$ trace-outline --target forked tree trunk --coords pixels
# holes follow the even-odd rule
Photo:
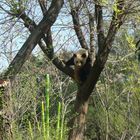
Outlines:
[[[88,109],[88,100],[86,100],[81,96],[79,92],[78,91],[77,95],[74,108],[74,117],[71,119],[70,124],[70,129],[69,136],[68,140],[82,140],[84,137],[85,124],[87,111]]]

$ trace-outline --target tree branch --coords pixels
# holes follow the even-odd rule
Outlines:
[[[91,64],[91,68],[93,66],[95,59],[96,53],[94,43],[95,40],[94,35],[94,21],[95,19],[93,15],[90,11],[86,2],[85,0],[84,2],[85,6],[89,20],[89,31],[90,35],[89,33],[90,39],[90,46],[89,55],[91,62],[90,61]]]
[[[110,24],[110,25],[106,39],[105,43],[109,51],[111,49],[112,45],[111,45],[114,40],[116,34],[120,27],[123,23],[126,15],[124,11],[125,6],[124,4],[124,0],[117,0],[116,5],[117,9],[115,11],[115,8],[112,16],[112,20]]]
[[[43,14],[44,16],[46,12],[47,12],[46,1],[47,0],[38,0],[40,6]]]
[[[94,18],[90,12],[89,15],[89,22],[90,36],[90,48],[94,48]]]
[[[38,43],[40,47],[47,57],[51,60],[52,60],[53,64],[60,70],[71,77],[73,77],[73,69],[66,66],[64,64],[58,57],[54,59],[53,60],[54,55],[52,39],[51,32],[50,28],[49,31],[48,30],[46,37],[44,34],[43,37],[44,43],[40,40]],[[20,8],[18,11],[18,14],[16,15],[17,17],[22,19],[24,22],[25,27],[27,27],[28,28],[30,32],[34,32],[32,31],[35,30],[37,26],[35,22],[28,16],[27,16],[25,12],[20,11]],[[24,56],[28,54],[27,53],[25,50],[24,55]],[[46,46],[45,44],[46,42]]]
[[[47,56],[49,59],[52,59],[54,55],[53,43],[52,38],[51,28],[50,28],[47,33],[46,36],[44,34],[44,38],[43,38],[46,44],[47,45],[43,45],[43,43],[41,42],[39,42],[40,46],[43,51]],[[47,11],[47,5],[46,7],[47,1],[45,0],[38,0],[42,11],[43,15],[45,15]]]
[[[105,43],[103,44],[102,51],[101,50],[98,52],[98,56],[97,56],[93,67],[92,68],[87,80],[86,81],[84,85],[80,88],[80,92],[82,95],[84,99],[88,99],[97,82],[102,71],[104,67],[108,57],[108,55],[112,46],[112,44],[114,40],[116,34],[118,30],[123,23],[125,16],[124,12],[123,14],[124,4],[124,0],[118,0],[117,3],[117,8],[121,11],[118,13],[115,12],[117,11],[114,11],[113,16],[108,33],[107,37],[105,39]],[[85,92],[85,91],[88,91],[86,95]]]
[[[90,36],[90,56],[91,62],[91,66],[93,66],[95,59],[96,53],[94,43],[94,18],[90,12],[89,14],[89,22]]]
[[[36,28],[34,31],[33,29],[33,31],[24,44],[17,54],[14,59],[11,63],[8,69],[4,75],[6,77],[12,78],[13,77],[19,72],[23,64],[27,59],[30,54],[34,48],[43,36],[42,32],[44,33],[48,31],[55,21],[61,8],[63,4],[63,0],[53,0],[51,5],[48,11],[44,17]]]
[[[99,62],[100,60],[100,62],[103,68],[107,60],[108,55],[112,46],[112,44],[115,38],[115,36],[120,27],[123,23],[126,15],[124,12],[124,0],[117,0],[116,4],[115,2],[116,8],[114,10],[112,17],[112,21],[111,21],[107,36],[105,39],[104,44],[101,50],[99,47],[98,58],[97,58]]]
[[[34,30],[35,29],[37,25],[36,24],[30,17],[26,15],[25,11],[22,11],[19,9],[17,14],[16,15],[17,18],[21,18],[23,20],[24,24],[25,27],[29,29],[30,32]]]
[[[60,70],[71,77],[73,77],[73,73],[74,73],[73,69],[65,65],[64,65],[63,61],[59,60],[59,58],[57,57],[53,58],[54,56],[53,43],[51,34],[51,30],[49,29],[48,33],[47,31],[47,36],[44,35],[43,37],[44,43],[40,40],[38,44],[39,44],[40,47],[47,57],[51,60],[52,60],[53,64]],[[31,33],[36,27],[37,26],[33,20],[28,17],[24,12],[22,16],[22,14],[19,14],[21,19],[25,22],[24,23],[25,27],[27,27]],[[32,25],[32,28],[29,27]],[[26,51],[25,54],[23,55],[26,55]],[[44,44],[45,42],[46,44],[46,45]],[[31,24],[32,23],[34,24]]]
[[[80,44],[82,48],[88,49],[88,45],[87,44],[84,36],[82,30],[80,26],[81,26],[80,23],[79,16],[78,12],[79,6],[77,7],[73,7],[70,1],[71,13],[73,22],[74,28],[75,31]]]
[[[102,48],[105,40],[104,32],[103,25],[103,19],[102,10],[102,6],[98,4],[95,4],[95,17],[97,26],[97,30],[98,44],[99,49]]]

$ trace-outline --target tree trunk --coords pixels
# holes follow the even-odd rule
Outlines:
[[[88,100],[85,100],[78,91],[75,103],[74,112],[75,113],[73,118],[72,119],[71,121],[70,119],[70,129],[71,129],[69,133],[69,137],[68,140],[82,140],[84,137],[85,124],[86,120],[86,116],[88,108]]]
[[[5,139],[10,140],[14,137],[11,136],[13,136],[12,131],[12,125],[13,111],[12,107],[11,94],[11,83],[10,81],[6,81],[7,83],[7,85],[2,87],[0,99],[0,113],[1,111],[0,116],[0,140],[4,140]]]
[[[3,91],[3,87],[0,87],[0,140],[4,139],[3,138],[3,119],[2,112],[3,106],[2,99]]]

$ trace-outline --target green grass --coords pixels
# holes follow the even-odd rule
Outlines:
[[[32,140],[65,140],[66,138],[66,133],[67,131],[64,119],[64,117],[62,117],[63,111],[62,113],[62,108],[63,106],[60,100],[59,99],[58,103],[56,99],[56,105],[55,107],[51,107],[50,104],[52,98],[50,98],[51,92],[52,91],[51,86],[50,78],[48,74],[47,73],[45,80],[45,98],[42,98],[42,100],[40,103],[40,119],[34,119],[37,118],[36,110],[33,110],[36,112],[30,112],[25,118],[27,117],[27,119],[20,118],[23,119],[22,122],[18,123],[19,122],[14,121],[13,132],[13,139],[20,140],[27,140],[25,139]],[[54,115],[50,114],[52,111],[53,109]],[[24,124],[23,126],[20,124]],[[38,101],[37,102],[38,104]]]

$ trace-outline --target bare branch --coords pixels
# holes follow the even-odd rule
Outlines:
[[[58,59],[60,58],[57,58],[53,59],[54,55],[53,46],[52,40],[51,31],[49,28],[49,32],[48,30],[46,37],[44,34],[43,37],[44,43],[40,40],[38,43],[40,47],[47,57],[51,60],[52,60],[53,64],[59,69],[63,72],[71,77],[73,77],[73,69],[69,68],[66,66],[64,64],[61,60]],[[17,14],[16,15],[17,17],[22,19],[24,23],[25,27],[27,27],[28,28],[30,32],[34,32],[32,31],[35,30],[37,26],[35,22],[27,15],[26,14],[24,11],[22,12],[23,11],[19,9]],[[24,57],[25,56],[29,53],[27,53],[28,49],[27,51],[22,52],[24,53]],[[45,42],[46,44],[46,45],[44,44]]]
[[[27,59],[34,48],[43,36],[43,33],[47,32],[53,24],[55,21],[62,6],[64,2],[63,0],[53,0],[51,5],[47,13],[39,24],[36,28],[31,34],[22,47],[17,54],[14,59],[11,63],[8,70],[5,74],[4,76],[7,77],[11,78],[15,76],[20,70],[22,66]]]
[[[94,53],[96,53],[94,43],[94,18],[90,12],[89,14],[89,21],[90,35],[90,54],[91,62],[91,66],[93,66],[95,59],[96,54]]]
[[[47,11],[47,8],[45,4],[46,4],[46,0],[38,0],[39,3],[43,14],[44,16]]]
[[[30,30],[28,31],[33,31],[37,25],[36,24],[29,16],[27,16],[25,12],[21,12],[20,14],[20,12],[16,15],[19,19],[20,17],[24,22],[25,27],[26,27]]]
[[[42,50],[47,56],[47,57],[51,58],[50,57],[53,59],[51,59],[53,64],[60,70],[66,74],[73,78],[74,74],[74,70],[70,67],[66,66],[63,61],[61,61],[58,57],[54,57],[52,58],[52,53],[54,52],[49,52],[48,49],[48,47],[40,41],[39,44],[39,45]],[[53,47],[52,45],[51,47]]]
[[[13,13],[7,10],[0,5],[0,9],[1,9],[6,12],[6,13],[10,15],[15,15]]]
[[[51,28],[50,28],[47,33],[45,38],[45,35],[44,38],[43,38],[47,46],[42,45],[42,42],[39,43],[41,48],[45,54],[46,54],[49,59],[52,59],[54,55],[53,43],[52,38]],[[42,11],[43,15],[45,15],[47,11],[47,1],[45,0],[38,0]]]
[[[95,42],[94,33],[94,21],[95,19],[93,15],[90,11],[86,3],[86,1],[84,2],[87,13],[89,20],[89,29],[90,35],[89,33],[90,37],[90,48],[89,55],[91,62],[91,66],[93,66],[95,59],[96,53],[95,55],[96,50],[95,52],[94,40]]]
[[[79,5],[78,7],[74,7],[70,1],[68,2],[70,2],[71,12],[72,17],[73,21],[74,29],[76,33],[77,37],[82,48],[88,49],[88,45],[87,44],[84,36],[81,28],[79,17],[79,12],[78,14]]]
[[[117,0],[116,7],[117,5],[118,12],[114,10],[113,17],[112,15],[112,20],[110,24],[110,25],[106,39],[106,42],[105,43],[108,47],[108,52],[111,48],[111,45],[114,40],[116,34],[118,30],[123,23],[126,15],[124,12],[124,7],[125,9],[124,4],[124,0]],[[108,44],[110,45],[107,45]]]
[[[97,29],[98,43],[98,47],[101,48],[103,46],[105,38],[104,35],[103,22],[102,7],[101,5],[97,4],[95,4],[95,17],[97,25]]]
[[[93,49],[94,47],[94,16],[93,18],[92,14],[89,13],[89,21],[90,35],[90,48]]]
[[[53,56],[54,57],[53,43],[52,38],[51,31],[49,28],[49,32],[48,30],[46,37],[45,35],[43,35],[43,39],[46,44],[46,45],[40,40],[38,44],[39,44],[40,47],[47,57],[51,60],[52,60],[53,64],[60,70],[71,77],[73,77],[73,72],[71,71],[73,71],[70,67],[68,70],[68,67],[64,65],[64,64],[57,56],[54,60]],[[25,13],[24,13],[20,15],[20,17],[24,22],[25,27],[27,27],[31,33],[37,26],[34,21],[28,17]],[[31,26],[32,24],[32,28],[30,28]],[[25,54],[26,56],[26,51]]]
[[[46,46],[45,44],[45,47],[43,43],[40,39],[39,44],[39,45],[45,54],[46,54],[48,58],[52,59],[53,57],[53,52],[52,41],[51,32],[49,28],[49,32],[48,30],[46,37],[43,33],[43,38],[44,42],[48,45]],[[35,30],[37,26],[36,24],[28,15],[27,16],[25,12],[23,13],[20,14],[20,13],[16,16],[20,16],[17,18],[21,18],[24,22],[25,27],[27,27],[31,33],[32,31],[33,33],[34,28]],[[51,51],[52,49],[51,53],[48,49],[49,49],[49,46],[51,46]]]

